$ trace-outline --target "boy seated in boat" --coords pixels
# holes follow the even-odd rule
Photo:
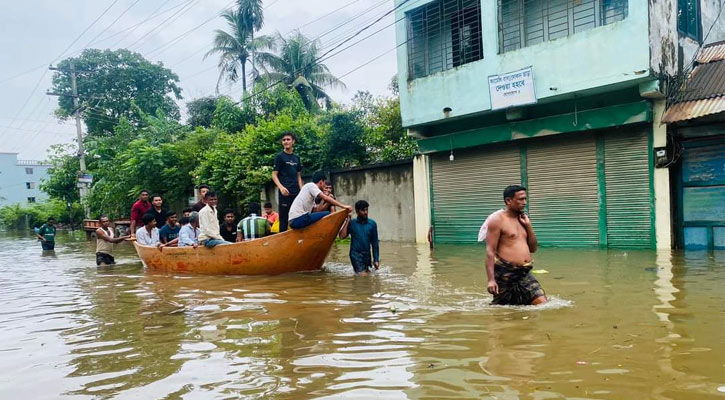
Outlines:
[[[332,197],[327,195],[323,191],[327,178],[324,172],[318,171],[313,174],[312,182],[305,184],[302,188],[290,207],[289,216],[289,226],[293,229],[300,229],[310,225],[331,213],[329,211],[313,212],[315,205],[315,199],[319,197],[324,201],[332,205],[347,209],[350,212],[352,207],[341,203]]]
[[[263,217],[259,216],[261,208],[259,203],[250,203],[248,206],[250,213],[250,215],[239,222],[237,226],[236,242],[257,239],[269,235],[271,230],[271,225],[269,221]]]

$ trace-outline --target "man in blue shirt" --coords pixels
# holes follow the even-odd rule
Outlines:
[[[368,213],[369,203],[364,200],[360,200],[355,203],[355,208],[357,215],[357,219],[352,219],[348,216],[347,220],[344,224],[339,234],[341,240],[351,235],[350,257],[353,268],[356,274],[367,275],[373,265],[377,271],[379,268],[379,242],[376,222],[368,217]],[[370,256],[371,246],[372,248],[372,261]]]
[[[176,212],[172,211],[168,211],[166,214],[166,224],[162,226],[159,230],[159,238],[161,242],[170,246],[175,246],[178,241],[179,232],[181,228],[177,223],[177,216]]]

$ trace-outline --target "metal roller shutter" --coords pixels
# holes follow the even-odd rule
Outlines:
[[[437,154],[431,157],[432,165],[432,179],[434,240],[441,243],[456,243],[475,242],[480,226],[489,214],[504,207],[502,195],[506,186],[520,183],[520,151],[517,146],[510,145],[505,147],[499,146],[495,149],[477,149],[455,152],[455,161],[449,161],[449,154]]]
[[[648,137],[646,131],[628,131],[612,134],[604,134],[604,146],[607,228],[607,246],[617,248],[652,248],[654,243],[652,228],[652,205],[651,200],[648,143]]]
[[[570,247],[597,246],[599,242],[598,218],[599,206],[598,192],[596,143],[593,134],[582,137],[547,138],[547,142],[536,142],[528,146],[527,154],[528,190],[530,215],[539,243],[545,246],[559,246]]]

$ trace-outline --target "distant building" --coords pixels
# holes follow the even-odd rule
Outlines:
[[[48,170],[52,165],[38,161],[26,160],[17,160],[18,153],[0,153],[0,206],[15,204],[25,204],[46,201],[49,197],[46,193],[40,190],[40,183],[48,178]]]
[[[424,243],[431,227],[435,243],[475,242],[479,226],[489,214],[504,206],[502,192],[507,185],[520,183],[528,187],[530,213],[541,246],[621,248],[671,248],[675,231],[671,210],[671,169],[659,158],[671,158],[672,138],[661,118],[667,105],[667,82],[685,68],[703,44],[725,39],[725,28],[715,0],[683,0],[668,2],[621,0],[428,0],[418,1],[396,0],[397,52],[402,124],[418,141],[421,154],[414,162],[416,239]]]

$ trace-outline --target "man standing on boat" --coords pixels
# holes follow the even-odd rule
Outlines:
[[[355,210],[358,218],[352,220],[349,215],[339,234],[340,239],[345,239],[349,234],[351,238],[350,252],[349,254],[352,266],[356,274],[367,275],[373,265],[376,271],[379,269],[380,262],[379,255],[379,242],[376,222],[368,217],[368,213],[369,203],[364,200],[360,200],[355,203]],[[371,260],[371,248],[373,256]]]
[[[150,210],[147,212],[153,215],[156,221],[156,227],[160,229],[166,224],[167,215],[167,211],[162,208],[163,204],[163,200],[161,195],[156,194],[156,195],[151,196],[151,202],[152,206]]]
[[[130,237],[130,235],[122,236],[116,238],[113,229],[110,228],[110,220],[106,215],[102,215],[99,219],[101,226],[95,231],[97,244],[96,249],[96,262],[98,267],[114,265],[115,261],[113,254],[113,245],[121,242]]]
[[[139,193],[139,198],[133,205],[131,209],[131,227],[130,225],[131,238],[135,238],[135,234],[137,229],[144,226],[142,219],[143,217],[152,207],[151,203],[149,201],[149,191],[144,189]]]
[[[283,150],[274,158],[274,170],[272,174],[272,179],[279,190],[278,194],[279,216],[280,223],[279,228],[279,232],[283,232],[287,230],[290,210],[292,204],[299,193],[303,185],[301,174],[302,167],[300,158],[294,153],[295,135],[291,132],[283,132],[281,139]]]
[[[206,205],[205,202],[205,196],[208,191],[210,191],[210,187],[206,184],[202,184],[198,186],[200,197],[199,201],[192,206],[191,211],[194,211],[199,212]]]
[[[315,206],[315,199],[319,198],[332,205],[347,209],[349,213],[352,209],[352,207],[341,203],[322,192],[327,179],[325,173],[321,171],[318,171],[313,174],[313,182],[305,184],[291,206],[289,214],[289,226],[293,229],[300,229],[310,225],[331,213],[328,211],[316,212],[312,212]]]
[[[208,191],[205,195],[205,206],[199,213],[199,219],[200,233],[198,238],[200,243],[209,248],[224,244],[231,244],[222,238],[220,232],[220,227],[217,212],[217,208],[218,198],[216,192],[212,191]]]
[[[537,249],[537,240],[530,220],[525,211],[527,199],[526,188],[516,185],[506,187],[503,195],[506,209],[490,220],[485,240],[487,247],[486,268],[488,279],[487,291],[494,296],[492,304],[503,305],[534,305],[546,303],[547,299],[541,286],[531,272],[533,266],[532,255]]]

